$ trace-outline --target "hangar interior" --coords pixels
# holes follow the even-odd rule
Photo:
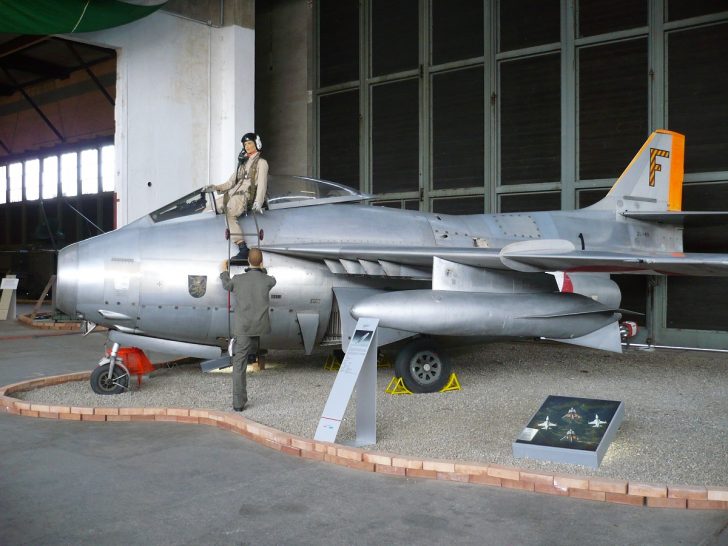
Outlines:
[[[92,222],[104,230],[122,225],[206,183],[222,181],[233,166],[242,133],[254,128],[264,137],[264,153],[274,173],[307,174],[341,182],[377,195],[375,205],[454,214],[571,209],[589,205],[603,196],[653,129],[665,128],[686,134],[684,210],[728,210],[728,6],[723,0],[648,0],[608,2],[592,0],[399,0],[299,0],[169,1],[156,13],[134,23],[102,31],[53,36],[0,35],[0,210],[2,270],[26,268],[34,253],[63,244],[96,234]],[[714,303],[727,294],[724,279],[615,276],[623,292],[622,306],[646,314],[638,319],[656,344],[728,348],[728,312]],[[726,251],[724,229],[686,229],[685,251]]]

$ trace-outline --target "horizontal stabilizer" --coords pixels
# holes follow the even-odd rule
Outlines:
[[[626,212],[622,213],[625,217],[648,222],[652,222],[673,225],[681,225],[687,227],[705,227],[724,226],[728,225],[728,212],[718,211],[698,211],[676,212],[649,212]]]
[[[618,321],[614,321],[599,329],[585,335],[574,338],[564,338],[560,339],[550,338],[542,338],[555,341],[586,347],[620,353],[622,352],[621,338]]]

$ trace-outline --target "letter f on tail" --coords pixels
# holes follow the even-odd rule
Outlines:
[[[666,130],[658,130],[653,132],[615,183],[606,197],[589,208],[597,210],[617,210],[618,212],[637,211],[647,212],[680,211],[682,207],[682,189],[684,170],[684,135]]]

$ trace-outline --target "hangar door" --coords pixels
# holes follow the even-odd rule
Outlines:
[[[545,2],[537,0],[461,0],[450,2],[408,0],[394,3],[381,0],[319,0],[314,17],[317,51],[315,102],[317,144],[313,161],[318,176],[343,182],[376,194],[383,205],[455,214],[570,209],[593,203],[605,194],[653,129],[665,128],[686,134],[684,209],[728,211],[728,17],[725,2],[639,1],[619,3],[619,9],[605,9],[606,2]],[[728,311],[714,303],[728,293],[728,280],[716,278],[654,278],[618,276],[628,308],[646,312],[653,342],[728,348]],[[685,250],[728,252],[725,230],[685,227]]]
[[[37,297],[54,271],[57,250],[70,243],[113,229],[115,224],[114,163],[114,109],[116,74],[116,53],[112,50],[49,36],[0,34],[0,273],[12,272],[20,276],[20,296]]]

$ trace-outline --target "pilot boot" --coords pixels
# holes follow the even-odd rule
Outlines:
[[[238,244],[239,251],[238,254],[232,257],[230,261],[237,262],[243,262],[247,263],[249,250],[246,243],[244,241]]]

